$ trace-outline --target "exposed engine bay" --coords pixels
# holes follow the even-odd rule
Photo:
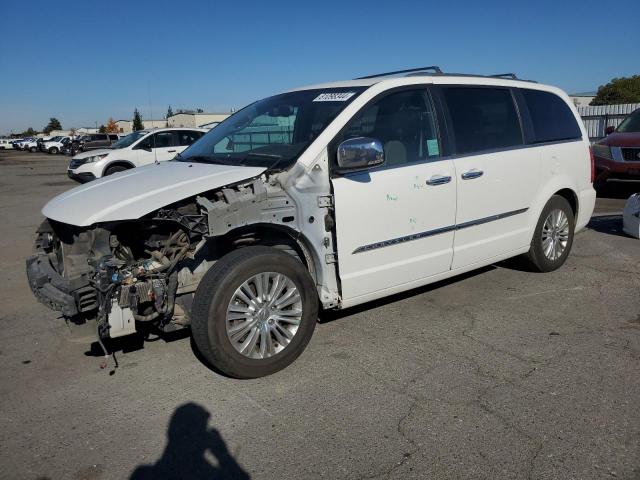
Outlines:
[[[41,302],[70,318],[96,318],[100,340],[135,333],[137,324],[145,323],[165,332],[188,326],[191,300],[200,280],[217,259],[231,250],[257,243],[279,246],[297,256],[312,270],[311,253],[290,232],[295,232],[298,214],[294,202],[281,187],[263,176],[238,185],[200,194],[157,210],[139,219],[95,224],[89,227],[79,227],[47,219],[38,229],[34,255],[27,259],[27,271],[31,288]]]

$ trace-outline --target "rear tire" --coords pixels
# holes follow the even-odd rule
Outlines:
[[[220,259],[203,277],[195,294],[192,313],[192,334],[197,348],[214,369],[229,376],[237,378],[256,378],[272,374],[290,365],[304,350],[311,339],[318,317],[318,297],[315,285],[305,266],[290,254],[266,246],[250,246],[233,251]],[[250,283],[255,279],[266,278],[261,294],[256,283]],[[278,285],[284,285],[285,290],[278,290]],[[244,297],[252,302],[237,300]]]
[[[31,153],[36,153],[38,149],[36,148],[38,147],[30,147],[29,150]]]
[[[130,169],[126,167],[121,165],[117,165],[109,167],[105,170],[104,176],[107,176],[123,171]]]
[[[544,207],[535,229],[530,249],[527,255],[529,261],[533,269],[539,272],[549,272],[557,269],[564,264],[570,252],[573,241],[575,225],[574,213],[568,201],[560,196],[554,195]]]

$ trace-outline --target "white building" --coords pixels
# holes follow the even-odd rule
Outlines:
[[[589,106],[590,102],[595,98],[597,92],[587,92],[583,93],[578,93],[568,95],[573,102],[576,108],[581,107]]]
[[[198,127],[211,128],[231,115],[227,113],[183,113],[185,112],[175,114],[167,118],[168,127]]]
[[[118,120],[115,122],[118,127],[118,133],[128,134],[133,131],[133,120]],[[165,128],[167,125],[167,120],[147,120],[143,119],[142,121],[144,129]]]
[[[81,127],[75,129],[75,134],[78,135],[96,133],[100,132],[98,128],[88,127]]]

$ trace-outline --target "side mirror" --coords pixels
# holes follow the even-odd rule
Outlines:
[[[608,135],[614,132],[615,131],[615,127],[610,125],[605,128],[605,135]]]
[[[380,141],[376,139],[368,137],[357,137],[343,141],[338,147],[337,154],[338,173],[344,173],[361,170],[384,164],[384,153],[382,145]]]

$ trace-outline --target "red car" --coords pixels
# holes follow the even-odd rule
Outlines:
[[[617,129],[608,126],[606,130],[607,136],[592,146],[595,165],[595,185],[603,185],[609,180],[635,180],[640,181],[640,109],[637,109],[624,119]]]

